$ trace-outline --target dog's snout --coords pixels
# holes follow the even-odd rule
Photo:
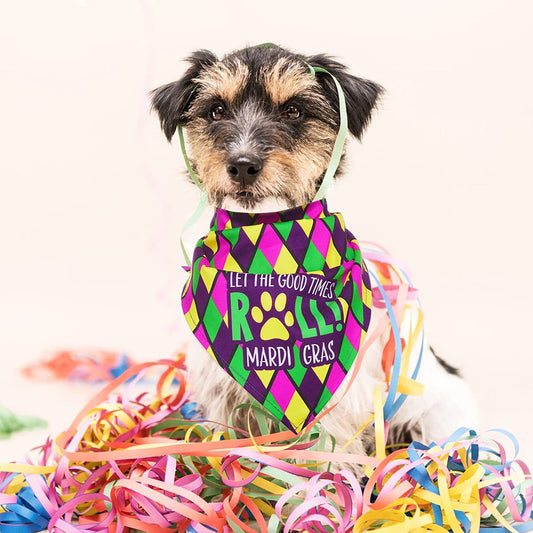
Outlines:
[[[226,168],[231,179],[239,183],[246,185],[251,185],[257,178],[263,166],[262,161],[257,157],[248,155],[244,156],[239,156],[229,160]]]

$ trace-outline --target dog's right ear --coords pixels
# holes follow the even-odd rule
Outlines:
[[[217,61],[217,57],[211,52],[207,50],[198,50],[191,55],[187,60],[190,64],[190,66],[181,79],[153,90],[150,94],[152,98],[152,108],[156,110],[159,116],[162,129],[170,143],[179,123],[185,123],[186,119],[185,115],[196,95],[197,86],[194,80],[198,77],[203,69],[213,64]]]

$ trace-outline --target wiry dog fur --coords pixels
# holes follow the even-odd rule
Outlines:
[[[339,127],[339,108],[337,91],[331,77],[320,72],[312,77],[307,66],[322,67],[335,76],[345,93],[349,132],[360,140],[383,90],[379,84],[349,74],[345,66],[325,55],[303,56],[279,47],[251,47],[231,53],[219,60],[213,53],[203,50],[193,53],[189,60],[190,66],[181,79],[153,91],[153,106],[159,115],[164,133],[170,142],[180,122],[186,131],[190,157],[195,172],[214,205],[235,210],[278,210],[305,204],[313,200],[328,166]],[[415,439],[429,441],[441,438],[462,425],[472,425],[475,418],[474,402],[469,390],[454,368],[435,355],[426,342],[422,348],[425,352],[419,379],[426,387],[423,397],[409,397],[391,421],[389,442],[395,444]],[[384,382],[380,354],[387,338],[383,337],[368,350],[358,376],[338,406],[322,420],[324,428],[341,445],[348,441],[373,410],[373,389]],[[206,419],[225,423],[234,407],[248,400],[247,393],[218,366],[207,353],[203,352],[197,357],[188,359],[194,382],[202,385],[195,390],[197,400],[204,406]],[[360,453],[372,451],[373,435],[363,434],[351,442],[346,451]],[[236,413],[232,423],[244,429],[248,428],[248,412]],[[379,318],[380,311],[374,310],[369,335]],[[343,393],[350,376],[330,402],[334,403]],[[335,177],[342,175],[342,160]]]
[[[191,66],[182,79],[154,91],[153,104],[158,112],[167,138],[171,139],[180,121],[186,128],[191,158],[196,172],[214,204],[220,206],[226,199],[235,199],[242,209],[254,209],[263,199],[272,198],[285,201],[288,206],[302,205],[312,199],[328,165],[339,126],[338,100],[335,88],[330,78],[320,73],[314,78],[309,74],[306,63],[325,68],[335,75],[343,87],[346,96],[350,131],[355,137],[360,138],[382,89],[375,83],[349,75],[341,64],[325,56],[302,57],[277,47],[273,48],[248,48],[231,54],[220,61],[209,51],[198,51],[190,57]],[[229,177],[227,170],[228,161],[251,153],[263,162],[260,178],[246,188]],[[210,114],[219,104],[224,108],[224,118],[214,121]],[[285,111],[292,106],[303,114],[297,119],[288,118]]]

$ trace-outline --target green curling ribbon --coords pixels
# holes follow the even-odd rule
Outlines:
[[[330,76],[335,84],[338,96],[340,121],[339,128],[329,164],[324,175],[321,185],[314,198],[315,201],[323,199],[337,170],[343,152],[348,130],[348,125],[345,96],[342,87],[336,78],[328,71],[321,67],[316,67],[306,63],[311,76],[315,77],[317,73],[322,73]],[[193,225],[197,222],[204,210],[207,202],[207,194],[193,169],[187,153],[186,148],[182,124],[178,123],[178,132],[180,147],[189,175],[196,186],[202,191],[202,195],[199,204],[194,212],[184,225],[181,231],[180,244],[185,261],[187,266],[191,266],[191,262],[183,241],[183,234]],[[259,48],[264,48],[275,47],[278,45],[268,42],[257,45],[255,46]]]
[[[0,439],[6,439],[14,432],[24,430],[47,427],[47,422],[39,417],[16,415],[9,409],[4,406],[0,405]]]

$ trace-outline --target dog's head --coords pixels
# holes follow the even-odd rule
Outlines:
[[[289,207],[305,204],[312,200],[328,166],[340,123],[337,89],[330,76],[319,72],[312,76],[307,65],[324,68],[338,80],[345,95],[349,130],[356,138],[360,139],[382,90],[379,84],[347,74],[345,66],[325,55],[302,56],[277,46],[246,48],[227,55],[220,60],[212,53],[205,50],[197,51],[188,59],[190,66],[181,79],[152,91],[153,106],[159,115],[163,131],[170,142],[180,122],[186,131],[192,165],[211,202],[218,206],[236,205],[242,209],[252,209],[268,198],[282,201]]]

